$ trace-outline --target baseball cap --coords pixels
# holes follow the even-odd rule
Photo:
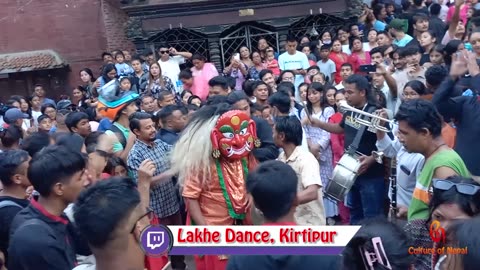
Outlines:
[[[64,99],[66,100],[61,100],[57,103],[56,107],[58,111],[59,110],[66,109],[73,106],[72,102],[69,100]]]
[[[28,119],[29,117],[29,115],[22,112],[20,109],[16,108],[10,108],[5,112],[4,119],[5,123],[10,124],[12,124],[19,119]]]
[[[390,28],[401,31],[407,32],[406,29],[408,29],[408,21],[401,19],[393,19],[388,26]]]

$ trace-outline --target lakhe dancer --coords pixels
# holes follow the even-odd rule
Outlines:
[[[196,112],[183,132],[172,153],[172,170],[179,175],[179,182],[183,187],[182,195],[185,199],[188,214],[187,225],[238,225],[251,224],[250,215],[252,200],[246,189],[246,181],[249,171],[256,167],[257,162],[253,155],[252,150],[260,144],[256,136],[255,123],[243,111],[232,110],[224,104],[205,107]],[[199,255],[194,257],[198,270],[222,270],[226,269],[228,257],[224,255],[215,255],[205,256]]]

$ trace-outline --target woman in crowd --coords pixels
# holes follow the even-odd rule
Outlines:
[[[96,81],[94,85],[95,90],[92,91],[92,93],[98,93],[98,90],[104,86],[106,84],[117,77],[117,71],[114,64],[107,64],[103,67],[102,72],[102,74]]]
[[[187,105],[188,103],[189,98],[194,94],[189,90],[183,90],[180,96],[181,99],[184,105]]]
[[[427,32],[423,32],[420,36],[420,44],[424,52],[420,61],[420,65],[423,65],[429,62],[430,62],[430,54],[435,46],[436,44],[436,38],[434,32],[430,31],[425,31]]]
[[[341,66],[348,61],[349,56],[345,53],[342,50],[342,43],[337,38],[333,43],[331,52],[330,53],[329,57],[335,64],[335,70],[336,70],[334,78],[336,84],[340,83],[342,81],[341,72]]]
[[[333,161],[332,150],[330,142],[330,133],[318,128],[306,125],[305,128],[305,132],[310,152],[318,159],[320,166],[320,171],[323,187],[327,187],[330,177],[331,179],[333,168]],[[335,113],[333,108],[329,106],[325,97],[325,89],[321,83],[313,82],[310,86],[307,92],[307,101],[306,110],[303,110],[301,114],[302,119],[315,118],[325,122]],[[327,197],[323,197],[323,202],[325,209],[325,215],[327,218],[327,224],[331,225],[335,224],[334,218],[338,215],[337,203]]]
[[[242,90],[242,86],[248,74],[248,69],[247,65],[242,62],[238,59],[235,59],[235,57],[232,57],[230,61],[230,65],[224,68],[223,74],[227,76],[229,76],[235,79],[235,89],[233,90]]]
[[[81,108],[85,109],[89,107],[90,102],[89,101],[87,105],[87,92],[85,88],[81,86],[78,86],[72,90],[72,96],[71,101],[72,99],[72,104],[76,105],[79,108]]]
[[[347,245],[342,253],[343,265],[344,270],[378,270],[382,269],[399,270],[411,270],[414,262],[414,257],[408,251],[411,244],[403,231],[398,226],[383,219],[372,219],[362,222],[362,226],[356,234]]]
[[[154,63],[150,65],[149,70],[149,78],[147,84],[147,86],[145,92],[147,95],[151,95],[155,97],[156,98],[158,98],[158,94],[163,90],[169,91],[175,95],[175,88],[171,80],[167,76],[163,76],[161,68],[159,64],[158,63]]]
[[[370,54],[369,53],[364,51],[361,38],[357,37],[353,37],[350,41],[350,46],[351,54],[348,59],[348,61],[353,67],[354,73],[358,73],[359,71],[359,67],[362,65],[369,65],[371,62]]]
[[[88,98],[92,98],[97,96],[96,92],[95,94],[94,92],[95,86],[94,88],[95,77],[94,77],[92,72],[91,69],[87,68],[85,68],[80,71],[80,78],[83,84],[84,89],[85,89],[87,94],[86,97]]]
[[[369,52],[374,48],[378,47],[377,38],[377,34],[378,34],[377,30],[373,29],[370,29],[368,32],[367,38],[367,42],[363,43],[363,50],[367,52]]]
[[[212,63],[206,63],[207,59],[203,56],[198,54],[194,54],[192,58],[192,62],[194,66],[191,68],[193,79],[193,85],[190,90],[191,90],[193,94],[199,96],[202,100],[206,100],[209,93],[209,83],[208,85],[209,80],[218,75],[218,71]]]
[[[332,33],[329,31],[325,31],[320,34],[320,41],[322,45],[330,45],[332,43],[333,37]]]
[[[334,86],[330,85],[326,85],[326,87],[325,98],[328,105],[334,109],[334,111],[337,111],[336,104],[335,95],[337,91],[337,90]]]
[[[52,121],[53,126],[55,126],[56,122],[56,116],[57,112],[56,107],[52,104],[48,103],[41,105],[41,113],[47,115]]]
[[[429,55],[429,59],[431,64],[434,65],[445,65],[444,54],[445,46],[440,44],[434,46]]]
[[[301,83],[298,88],[300,93],[300,98],[303,106],[305,106],[307,104],[306,100],[307,96],[307,92],[309,88],[310,84],[308,83]]]
[[[248,71],[248,77],[253,80],[260,80],[259,74],[264,68],[265,70],[265,66],[262,60],[260,53],[256,51],[253,51],[251,55],[253,66],[250,67]]]
[[[448,228],[456,221],[469,219],[479,215],[480,211],[480,185],[471,179],[457,176],[453,176],[444,180],[440,179],[434,180],[432,184],[433,191],[429,206],[430,216],[428,220],[412,220],[406,225],[405,230],[414,241],[414,246],[439,249],[443,243],[434,243],[429,234],[432,222],[438,221],[443,228]],[[445,262],[445,257],[441,257],[436,254],[431,255],[416,255],[417,259],[415,263],[416,269],[435,269],[437,263],[441,265]],[[456,269],[454,268],[445,268],[441,267],[437,269]]]
[[[104,170],[104,173],[106,173],[112,176],[118,176],[127,177],[127,166],[123,160],[124,159],[122,159],[118,157],[110,157]]]
[[[242,46],[239,51],[240,55],[240,60],[247,68],[247,69],[253,66],[253,64],[252,60],[250,56],[250,51],[248,47],[244,46]]]

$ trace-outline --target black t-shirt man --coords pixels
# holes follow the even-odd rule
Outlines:
[[[360,117],[360,114],[348,111],[344,114],[342,121],[340,125],[344,130],[345,140],[344,145],[346,151],[353,142],[356,136],[357,131],[363,126],[355,120]],[[376,144],[377,139],[376,134],[376,130],[373,128],[366,128],[363,134],[357,149],[357,151],[369,157],[372,153],[372,151],[377,151]],[[362,176],[373,177],[383,176],[384,173],[382,164],[377,163],[372,164],[368,169]],[[371,112],[375,111],[376,106],[368,104],[366,104],[362,111]],[[362,117],[364,119],[366,118]]]
[[[8,256],[7,252],[9,241],[9,233],[12,221],[19,211],[20,212],[23,208],[28,207],[29,201],[25,199],[20,199],[8,196],[0,196],[0,250],[4,255],[6,261],[8,260]],[[9,202],[9,204],[14,203],[18,205],[7,205],[3,202]],[[2,208],[1,204],[5,204]]]

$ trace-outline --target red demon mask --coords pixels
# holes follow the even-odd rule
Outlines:
[[[258,146],[258,140],[256,136],[256,129],[255,122],[248,117],[243,111],[233,110],[234,111],[229,111],[220,116],[215,127],[211,133],[211,138],[213,149],[213,154],[214,158],[219,158],[220,155],[228,159],[232,159],[233,160],[245,157],[253,150],[255,146]]]

